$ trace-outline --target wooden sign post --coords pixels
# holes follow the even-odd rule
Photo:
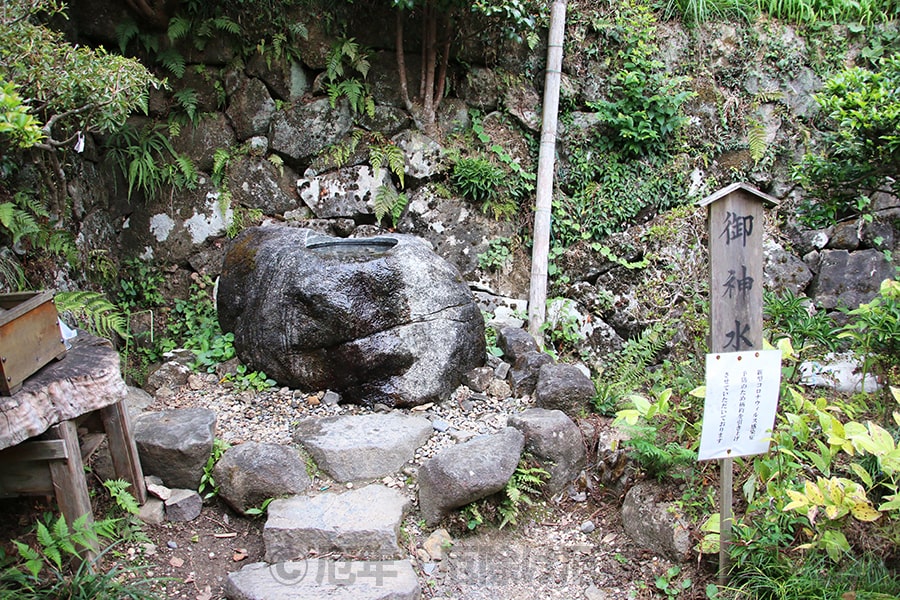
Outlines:
[[[765,226],[764,204],[777,205],[777,200],[745,184],[737,183],[729,186],[701,200],[698,204],[708,208],[709,253],[710,259],[710,353],[737,352],[762,349],[763,335],[763,267],[762,244]],[[729,565],[728,547],[731,543],[732,516],[733,457],[720,459],[720,558],[719,579],[721,584],[726,584]]]

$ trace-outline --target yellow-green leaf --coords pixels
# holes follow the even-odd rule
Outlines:
[[[846,509],[837,505],[829,505],[825,507],[824,513],[826,517],[830,520],[835,520],[846,514]]]
[[[854,462],[849,464],[850,469],[855,473],[867,488],[871,488],[873,485],[873,481],[870,474],[860,465]]]
[[[805,490],[805,494],[811,504],[813,504],[821,506],[825,504],[823,493],[819,486],[807,480],[804,484]],[[824,480],[820,479],[821,483]]]
[[[889,432],[877,424],[869,421],[868,426],[872,439],[877,449],[876,456],[880,456],[888,453],[894,450],[896,446],[894,442],[893,438]]]
[[[873,508],[868,502],[864,503],[858,503],[851,505],[850,510],[852,515],[858,520],[866,522],[874,521],[881,517],[881,513]]]
[[[706,393],[706,385],[702,385],[695,388],[689,392],[689,395],[702,399],[705,399]]]
[[[784,511],[797,510],[803,509],[809,505],[809,501],[806,495],[793,490],[786,490],[786,492],[792,501],[784,507]]]

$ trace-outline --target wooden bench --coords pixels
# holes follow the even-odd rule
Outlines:
[[[27,495],[55,495],[60,510],[69,525],[85,514],[90,523],[93,519],[77,428],[80,423],[97,422],[107,438],[116,476],[131,483],[129,491],[141,505],[146,501],[146,489],[128,414],[124,402],[128,390],[121,376],[118,354],[106,340],[81,333],[62,359],[47,365],[26,380],[19,391],[12,396],[0,397],[0,497]]]

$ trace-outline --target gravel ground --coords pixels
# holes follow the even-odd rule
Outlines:
[[[446,526],[454,542],[439,562],[422,548],[433,530],[426,530],[415,509],[404,521],[401,536],[409,550],[410,559],[419,575],[424,598],[446,600],[614,599],[663,597],[654,588],[654,580],[673,565],[632,545],[623,531],[619,512],[620,498],[590,484],[590,468],[586,480],[553,498],[545,498],[517,525],[499,529],[485,524],[470,532],[462,519],[449,519]],[[194,407],[207,407],[217,413],[217,436],[230,444],[253,441],[289,444],[295,424],[304,418],[359,414],[388,408],[335,404],[333,394],[308,394],[286,388],[263,391],[239,391],[221,384],[215,375],[191,375],[186,385],[160,388],[148,410]],[[410,481],[418,466],[441,449],[472,437],[505,428],[507,416],[533,406],[531,399],[510,397],[508,385],[496,379],[485,394],[460,387],[447,402],[409,410],[432,420],[436,432],[401,472],[380,482],[406,491],[415,502],[415,483]],[[170,587],[169,597],[215,598],[224,574],[242,566],[231,562],[196,565],[186,585]],[[702,588],[712,576],[710,569],[684,564],[679,580],[690,576],[694,584],[680,598],[706,598]],[[262,552],[261,527],[242,528],[243,546]],[[218,569],[218,576],[208,575],[202,594],[195,594],[204,569]],[[320,477],[312,488],[323,491],[336,484]],[[165,543],[178,532],[161,530],[158,545]],[[161,559],[159,572],[179,576]],[[212,522],[229,522],[225,514],[206,517]],[[261,560],[250,550],[247,562]]]

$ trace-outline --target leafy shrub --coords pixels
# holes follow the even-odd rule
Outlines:
[[[811,348],[811,355],[817,350],[821,351],[835,351],[837,347],[837,337],[838,329],[824,310],[817,309],[808,298],[794,295],[789,289],[779,295],[765,289],[764,294],[764,315],[767,319],[770,339],[773,343],[780,339],[789,338],[798,351]]]
[[[892,177],[900,170],[900,73],[900,57],[879,59],[876,70],[854,67],[837,74],[825,83],[824,90],[814,96],[825,114],[827,126],[820,151],[807,153],[794,171],[794,179],[802,185],[810,196],[801,208],[801,220],[812,227],[826,226],[844,218],[865,212],[870,204],[870,196],[877,190],[888,190],[895,195],[900,194],[900,182]]]
[[[852,340],[854,349],[863,357],[864,374],[876,366],[883,375],[900,363],[900,281],[886,280],[881,283],[879,293],[871,302],[862,304],[858,308],[847,312],[850,320],[842,329],[839,337]]]
[[[674,77],[666,73],[663,63],[653,57],[659,52],[655,31],[655,17],[649,7],[629,2],[622,3],[616,10],[613,22],[602,24],[601,33],[619,46],[613,60],[615,67],[608,81],[610,99],[587,104],[597,112],[601,123],[606,124],[607,132],[599,139],[601,149],[620,152],[632,157],[661,152],[672,140],[675,133],[687,120],[681,113],[681,106],[694,94],[685,89],[686,77]]]
[[[453,183],[460,191],[465,198],[477,203],[485,203],[490,201],[503,191],[505,184],[505,174],[503,170],[486,158],[480,157],[463,157],[456,161],[453,167],[451,179]]]

